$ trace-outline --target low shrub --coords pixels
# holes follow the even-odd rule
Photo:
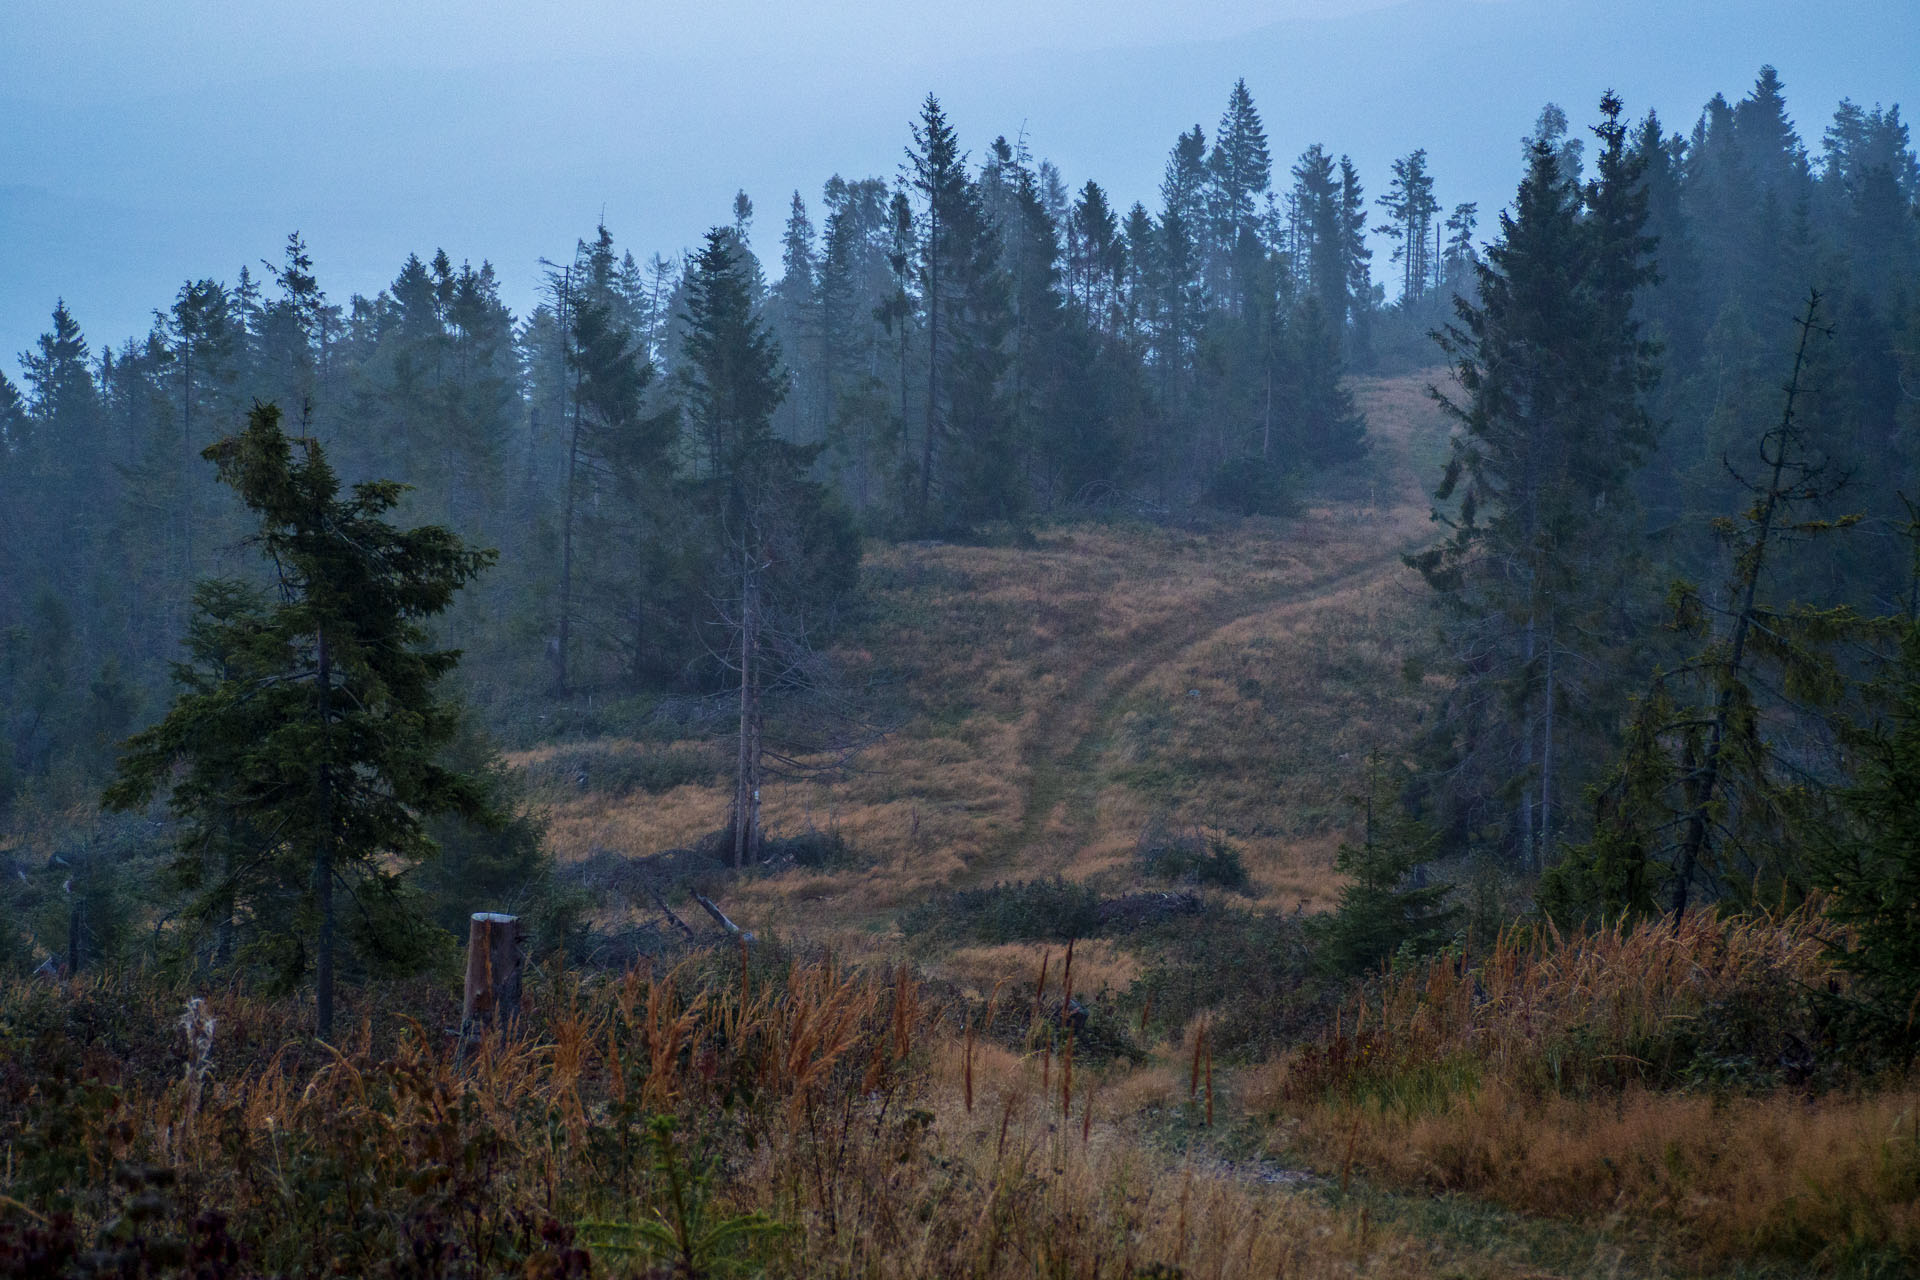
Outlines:
[[[1523,1090],[1581,1096],[1636,1085],[1663,1087],[1708,1084],[1752,1090],[1839,1077],[1845,1065],[1815,1053],[1821,1039],[1816,998],[1835,970],[1821,942],[1819,914],[1804,909],[1784,919],[1724,918],[1696,911],[1676,927],[1671,917],[1561,934],[1552,929],[1504,935],[1482,955],[1445,955],[1396,967],[1377,983],[1362,988],[1316,1046],[1296,1059],[1291,1079],[1295,1098],[1372,1089],[1389,1077],[1465,1053],[1485,1063],[1487,1073]]]
[[[857,865],[855,849],[837,832],[811,829],[794,835],[764,839],[761,850],[763,863],[770,867],[792,866],[807,869],[844,869]]]
[[[637,792],[654,795],[685,785],[708,785],[721,775],[722,765],[711,751],[683,747],[649,748],[619,748],[595,747],[559,752],[529,769],[537,781],[548,786],[620,798]]]
[[[907,912],[900,921],[904,932],[924,938],[992,944],[1025,941],[1069,941],[1076,938],[1099,936],[1103,931],[1100,895],[1091,888],[1058,878],[995,884],[989,887],[951,892],[927,899]]]
[[[1293,514],[1298,506],[1295,494],[1295,479],[1271,460],[1254,457],[1231,457],[1221,463],[1206,485],[1205,500],[1212,506],[1246,516],[1281,516]]]
[[[1151,958],[1148,968],[1131,984],[1125,1002],[1145,1021],[1174,1032],[1204,1017],[1214,1051],[1226,1057],[1245,1061],[1310,1034],[1337,1003],[1341,989],[1315,962],[1299,916],[1216,909],[1173,920],[1135,935],[1136,946]]]
[[[1149,828],[1140,838],[1139,852],[1143,873],[1150,878],[1170,883],[1211,886],[1238,892],[1247,891],[1249,877],[1239,851],[1219,836],[1206,837],[1196,833],[1174,834],[1161,829]]]

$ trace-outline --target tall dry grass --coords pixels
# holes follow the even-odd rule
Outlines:
[[[1202,1161],[1163,1154],[1126,1129],[1128,1089],[1048,1041],[1030,1054],[960,1031],[904,970],[856,972],[824,960],[791,963],[721,952],[666,971],[596,981],[550,972],[528,988],[533,1004],[518,1034],[463,1045],[439,1031],[451,1002],[394,989],[335,1047],[304,1040],[282,1006],[231,993],[210,995],[194,1024],[203,1044],[181,1035],[172,994],[134,981],[0,989],[0,1273],[37,1250],[91,1255],[118,1275],[546,1276],[620,1274],[652,1263],[587,1242],[646,1235],[621,1225],[670,1221],[673,1203],[702,1205],[689,1248],[699,1275],[736,1269],[779,1276],[1426,1276],[1426,1251],[1357,1217]],[[661,1115],[675,1119],[664,1161],[655,1140]],[[777,1230],[728,1233],[748,1213]]]
[[[1818,1004],[1835,975],[1821,940],[1822,919],[1811,906],[1776,919],[1693,916],[1560,935],[1514,933],[1497,940],[1482,956],[1450,956],[1394,971],[1349,1002],[1322,1038],[1267,1069],[1251,1087],[1255,1107],[1275,1118],[1274,1143],[1344,1177],[1353,1171],[1425,1191],[1472,1193],[1525,1212],[1591,1220],[1618,1215],[1668,1225],[1697,1265],[1773,1255],[1832,1266],[1863,1260],[1897,1268],[1920,1260],[1920,1090],[1818,1092],[1815,1085],[1844,1076],[1844,1064],[1822,1060]]]

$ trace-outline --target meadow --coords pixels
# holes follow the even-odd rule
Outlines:
[[[508,1034],[458,1035],[458,983],[444,974],[348,991],[340,1044],[316,1044],[294,1003],[142,972],[0,986],[0,1275],[1331,1277],[1901,1276],[1920,1266],[1920,1091],[1858,1072],[1823,1047],[1823,999],[1841,990],[1815,910],[1573,933],[1496,924],[1437,957],[1354,981],[1315,962],[1312,930],[1343,888],[1334,850],[1356,833],[1365,758],[1402,750],[1431,697],[1429,605],[1399,556],[1431,534],[1425,493],[1445,434],[1418,377],[1355,383],[1374,441],[1368,460],[1271,520],[1158,523],[1114,517],[1044,526],[1029,546],[899,544],[870,550],[867,610],[832,657],[889,727],[845,772],[768,788],[769,834],[812,853],[736,877],[696,850],[723,823],[730,790],[719,743],[675,730],[551,742],[515,753],[562,875],[589,891],[596,936],[639,938],[616,964],[546,959],[528,977],[524,1018]],[[642,882],[704,930],[684,891],[700,887],[757,938],[681,946]],[[1495,877],[1477,890],[1498,906],[1513,889]]]

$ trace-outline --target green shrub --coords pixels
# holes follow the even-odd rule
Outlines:
[[[1345,984],[1328,976],[1313,956],[1301,917],[1218,909],[1180,918],[1135,935],[1135,946],[1150,959],[1147,969],[1130,985],[1125,1002],[1151,1023],[1174,1031],[1206,1013],[1215,1052],[1227,1057],[1249,1059],[1310,1033],[1330,1012]]]
[[[1454,887],[1448,882],[1428,878],[1424,867],[1436,854],[1441,838],[1429,825],[1406,814],[1383,781],[1378,757],[1369,757],[1363,841],[1358,845],[1341,844],[1335,866],[1350,878],[1336,910],[1315,923],[1324,961],[1348,973],[1359,974],[1392,958],[1416,958],[1433,953],[1454,938],[1460,909],[1449,902]]]
[[[1220,837],[1205,838],[1196,833],[1173,835],[1151,827],[1140,839],[1140,856],[1144,874],[1150,878],[1170,883],[1213,886],[1234,891],[1245,891],[1250,880],[1239,851]]]
[[[1280,516],[1292,514],[1296,508],[1292,477],[1271,460],[1255,457],[1232,457],[1222,462],[1210,479],[1205,492],[1205,499],[1212,506],[1246,516]]]
[[[988,944],[1023,941],[1068,941],[1074,938],[1096,936],[1102,932],[1101,897],[1093,889],[1058,878],[997,884],[986,888],[956,891],[930,898],[909,911],[900,922],[905,933]]]
[[[856,855],[851,845],[837,832],[810,829],[795,835],[764,840],[762,844],[762,858],[765,863],[774,866],[786,864],[807,869],[843,869],[855,865]]]

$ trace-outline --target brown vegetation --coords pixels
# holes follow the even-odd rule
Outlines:
[[[1304,1154],[1320,1167],[1432,1192],[1468,1192],[1535,1215],[1672,1224],[1675,1253],[1697,1265],[1761,1256],[1807,1259],[1835,1269],[1920,1255],[1920,1091],[1823,1090],[1847,1078],[1846,1064],[1819,1059],[1819,999],[1838,981],[1818,935],[1825,921],[1807,908],[1778,921],[1694,915],[1561,937],[1508,935],[1477,957],[1447,957],[1396,972],[1348,1005],[1320,1041],[1267,1068],[1252,1089],[1255,1107],[1275,1116],[1274,1145]]]

